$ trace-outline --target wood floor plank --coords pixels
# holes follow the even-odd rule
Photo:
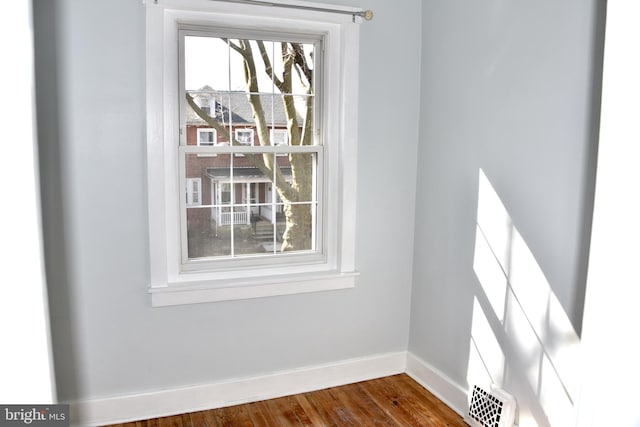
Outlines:
[[[406,374],[400,374],[393,376],[291,396],[234,406],[131,423],[117,424],[109,427],[296,427],[328,427],[367,426],[402,427],[414,426],[423,427],[467,427],[460,416]]]
[[[348,396],[349,400],[362,411],[367,420],[369,420],[375,426],[381,426],[396,427],[398,425],[388,414],[384,409],[377,405],[377,403],[366,393],[364,383],[357,383],[341,387],[339,388],[344,388],[345,392]]]
[[[204,412],[200,411],[201,412],[195,412],[188,414],[190,421],[190,425],[194,427],[209,427],[206,422],[205,415],[204,417]]]
[[[377,404],[382,407],[385,408],[390,417],[395,420],[398,425],[403,426],[421,427],[422,425],[408,409],[406,400],[389,387],[385,381],[381,380],[372,380],[372,387],[368,387],[366,391]]]
[[[306,426],[314,426],[314,425],[309,416],[296,398],[295,396],[289,396],[285,398],[288,404],[293,412],[296,416],[299,424],[297,425]]]
[[[263,402],[265,405],[272,413],[276,423],[281,426],[296,426],[301,425],[297,416],[287,397],[272,399]]]
[[[325,421],[320,414],[304,394],[300,394],[295,396],[295,397],[299,404],[302,409],[311,422],[313,426],[321,426],[325,425]]]
[[[339,400],[332,394],[332,389],[327,389],[305,394],[306,397],[329,424],[333,426],[355,426],[359,425],[359,421],[350,409],[340,404]]]
[[[270,412],[266,407],[263,401],[255,402],[247,406],[247,410],[248,412],[254,427],[269,427],[276,424]]]
[[[231,425],[235,427],[253,427],[253,424],[247,410],[246,405],[236,405],[228,407],[221,409],[225,412],[225,416],[231,421]]]
[[[444,426],[465,427],[467,426],[459,415],[435,396],[407,375],[401,375],[391,380],[396,382],[398,388],[405,390],[405,392],[415,393],[416,399],[424,402],[429,405],[430,412],[438,419],[445,422]]]
[[[159,427],[184,427],[182,423],[182,417],[183,416],[179,415],[178,416],[164,417],[159,419]]]
[[[325,389],[310,393],[305,393],[304,396],[324,421],[326,426],[336,427],[340,425],[339,415],[333,414],[333,411],[331,407],[332,401],[331,403],[332,398],[327,393]]]
[[[216,409],[212,410],[204,411],[205,419],[208,427],[228,427],[232,425],[230,420],[226,419],[224,411],[220,408],[221,409]]]
[[[334,400],[337,406],[344,407],[349,413],[353,415],[354,422],[357,423],[364,419],[369,419],[374,421],[371,417],[365,410],[355,403],[352,396],[349,392],[350,389],[346,387],[336,387],[329,390],[330,394],[334,397]]]
[[[402,397],[403,401],[413,414],[420,416],[422,421],[426,425],[437,427],[460,426],[464,426],[458,415],[452,412],[450,408],[445,406],[447,410],[446,412],[442,411],[438,406],[441,402],[435,398],[432,394],[417,384],[418,387],[414,388],[410,386],[399,376],[394,376],[387,379],[388,384]],[[422,403],[427,399],[433,406],[427,406]]]

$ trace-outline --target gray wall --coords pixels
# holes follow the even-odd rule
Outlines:
[[[553,318],[566,320],[570,334],[579,337],[581,331],[598,114],[590,105],[597,105],[602,1],[533,2],[404,0],[401,5],[386,0],[341,2],[375,10],[374,20],[362,26],[358,179],[357,266],[362,273],[354,290],[152,309],[146,291],[148,276],[145,169],[144,54],[144,6],[136,1],[38,0],[34,2],[38,115],[46,257],[57,382],[60,399],[87,399],[234,378],[407,348],[460,386],[467,387],[475,317],[481,310],[504,358],[501,380],[521,403],[520,420],[546,425],[549,412],[542,402],[541,385],[525,375],[531,362],[518,346],[519,330],[506,330],[515,306],[528,304],[510,288],[504,313],[492,313],[494,306],[474,268],[480,170],[484,173],[509,215],[511,237],[516,230],[541,273],[531,285],[560,305]],[[535,357],[552,359],[565,342],[551,329],[526,331],[537,344]]]
[[[61,400],[95,398],[247,376],[392,351],[407,349],[411,282],[419,93],[420,0],[406,1],[402,9],[384,0],[343,2],[374,9],[377,18],[362,26],[360,96],[360,131],[358,190],[357,266],[361,273],[354,290],[152,309],[146,289],[149,281],[145,172],[144,7],[140,1],[36,0],[35,5],[38,111],[41,152],[45,243],[58,392]],[[379,52],[393,52],[393,61]]]
[[[520,400],[522,425],[530,422],[546,425],[550,412],[544,404],[541,359],[550,358],[565,345],[562,337],[554,337],[554,319],[548,320],[544,330],[537,329],[527,307],[535,302],[529,296],[544,295],[547,306],[533,307],[533,311],[550,313],[568,326],[569,335],[579,337],[581,329],[593,187],[598,111],[591,106],[598,103],[603,17],[601,1],[555,1],[521,2],[452,0],[448,1],[423,1],[420,137],[411,326],[409,350],[432,365],[462,387],[467,387],[469,365],[473,352],[472,329],[478,313],[482,313],[493,337],[494,347],[504,358],[499,380]],[[477,257],[475,243],[484,237],[476,235],[480,170],[486,176],[510,217],[511,224],[503,224],[513,238],[518,232],[540,274],[531,278],[524,289],[502,291],[507,304],[504,312],[496,314],[487,290],[500,283],[482,283],[473,267]],[[510,248],[491,247],[496,258],[511,257]],[[513,322],[516,309],[527,330],[519,330]],[[521,348],[521,340],[533,345],[529,350]],[[509,276],[509,265],[498,266]],[[562,309],[552,313],[556,300]]]

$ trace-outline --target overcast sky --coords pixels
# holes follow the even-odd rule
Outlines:
[[[236,52],[232,50],[219,38],[194,36],[185,36],[185,89],[190,90],[197,90],[207,84],[216,90],[245,90],[245,84],[241,56]],[[260,59],[258,47],[254,43],[254,55],[257,71],[259,88],[261,92],[272,92],[273,86],[264,69],[264,64]],[[269,54],[274,71],[279,76],[282,71],[282,62],[279,55],[273,55],[273,50],[276,46],[279,50],[279,44],[265,41],[265,46]],[[305,53],[310,62],[310,53],[313,47],[312,45],[304,45]],[[279,59],[274,60],[274,56]]]

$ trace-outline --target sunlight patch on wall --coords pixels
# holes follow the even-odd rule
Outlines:
[[[480,282],[487,285],[483,287],[484,291],[495,314],[500,322],[504,321],[505,308],[507,288],[508,285],[506,276],[500,265],[496,260],[495,256],[487,240],[479,227],[477,226],[474,259],[474,270]]]
[[[485,385],[495,383],[497,384],[502,383],[504,379],[505,357],[501,347],[486,317],[484,312],[477,299],[474,298],[471,346],[478,360],[474,360],[474,365],[473,370],[468,371],[467,379],[470,384],[476,384]]]
[[[508,278],[513,294],[521,306],[524,314],[528,320],[531,328],[541,342],[545,352],[553,363],[566,387],[573,393],[577,387],[577,370],[576,366],[579,354],[579,339],[569,319],[557,298],[551,289],[542,271],[523,238],[514,227],[512,245],[512,260]]]
[[[511,389],[521,391],[514,394],[520,405],[520,425],[544,425],[561,426],[570,425],[574,415],[573,406],[578,385],[579,349],[580,341],[568,317],[549,284],[533,253],[515,226],[505,206],[484,172],[479,170],[478,215],[474,259],[474,270],[483,291],[474,301],[471,348],[467,378],[470,386],[480,376],[476,373],[481,365],[494,383],[508,391]]]
[[[493,262],[497,261],[497,267],[502,268],[503,274],[507,274],[510,268],[512,232],[513,228],[512,220],[500,198],[487,178],[484,173],[480,169],[479,184],[477,225],[487,242],[489,249],[493,254],[495,258]],[[479,236],[475,236],[477,241]]]

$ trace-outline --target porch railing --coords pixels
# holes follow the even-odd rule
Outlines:
[[[236,211],[232,212],[220,212],[220,225],[225,226],[223,225],[250,224],[248,212],[244,211]]]

